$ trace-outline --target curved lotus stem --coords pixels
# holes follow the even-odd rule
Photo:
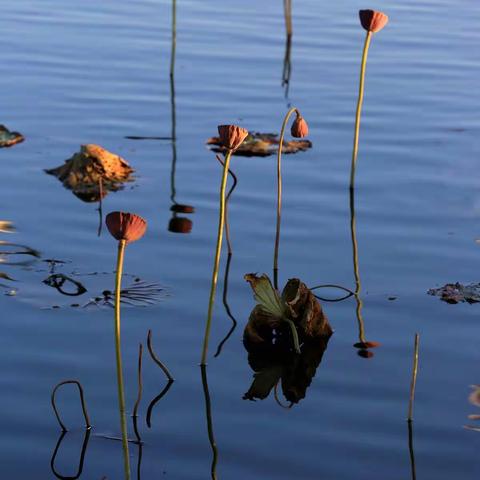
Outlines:
[[[225,156],[220,192],[220,206],[218,227],[216,248],[209,300],[207,319],[203,344],[201,360],[201,365],[206,365],[206,360],[208,349],[209,338],[213,313],[213,308],[218,278],[218,274],[223,236],[223,232],[225,224],[225,208],[226,202],[225,195],[230,161],[232,153],[232,149],[228,149]]]
[[[282,202],[282,183],[281,164],[281,160],[285,130],[290,116],[294,113],[301,115],[296,107],[291,107],[288,111],[284,118],[280,134],[277,158],[277,206],[276,229],[273,269],[274,283],[274,287],[278,290],[278,259],[280,235],[281,214]]]
[[[362,105],[363,104],[364,90],[365,75],[368,53],[372,32],[367,30],[363,51],[360,76],[359,91],[356,111],[355,126],[353,149],[350,178],[350,189],[354,189],[355,174],[356,162],[358,153],[359,135],[360,124]]]
[[[57,420],[63,432],[68,431],[61,419],[57,409],[55,399],[57,390],[62,386],[68,384],[73,384],[77,385],[79,392],[82,410],[85,421],[85,425],[87,429],[91,429],[91,425],[86,405],[83,388],[79,381],[75,380],[66,380],[57,384],[54,388],[51,395],[51,404],[55,414]]]

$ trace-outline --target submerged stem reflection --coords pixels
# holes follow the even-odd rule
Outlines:
[[[218,451],[214,435],[210,396],[208,387],[207,368],[205,364],[200,366],[201,371],[202,383],[204,395],[205,402],[205,406],[207,425],[208,436],[212,451],[211,474],[212,480],[217,480],[216,469],[218,458]]]

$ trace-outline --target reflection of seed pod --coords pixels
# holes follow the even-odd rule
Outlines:
[[[194,213],[195,210],[193,206],[184,204],[173,204],[170,208],[171,211],[177,213],[185,213],[187,214]]]
[[[168,228],[169,232],[186,234],[190,233],[192,229],[193,223],[190,219],[183,217],[172,217],[169,223]]]
[[[142,237],[145,233],[147,226],[147,222],[141,217],[135,214],[116,211],[108,214],[106,218],[106,224],[109,231],[114,238],[118,240],[124,240],[128,243],[134,242]]]
[[[218,130],[221,142],[224,147],[230,150],[236,150],[242,143],[248,135],[248,131],[241,127],[234,125],[218,125]]]
[[[388,16],[383,13],[379,11],[371,10],[360,10],[359,15],[361,24],[364,29],[373,33],[376,33],[384,28],[388,22]]]
[[[297,114],[296,118],[293,123],[291,129],[291,135],[296,138],[303,138],[307,136],[309,131],[307,122],[305,120],[301,115]]]
[[[360,349],[364,349],[380,347],[378,346],[382,345],[378,342],[367,341],[363,342],[359,342],[354,344],[354,347]]]
[[[374,355],[374,353],[368,350],[361,349],[357,351],[357,353],[360,357],[365,358],[372,358]]]

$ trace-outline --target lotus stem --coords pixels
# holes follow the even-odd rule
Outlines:
[[[364,324],[362,313],[363,303],[360,297],[361,287],[361,282],[359,270],[358,251],[358,247],[356,233],[356,222],[354,196],[354,190],[350,188],[350,225],[352,245],[352,251],[355,282],[355,290],[354,294],[356,302],[356,314],[359,331],[359,340],[362,344],[366,342]]]
[[[413,421],[413,412],[416,383],[418,368],[418,362],[419,352],[418,354],[419,346],[419,335],[417,332],[415,335],[414,348],[413,365],[411,381],[410,388],[410,393],[408,415],[408,421],[409,423]]]
[[[284,0],[284,11],[285,21],[286,31],[288,36],[291,36],[293,32],[292,23],[292,0]]]
[[[55,399],[57,390],[62,386],[66,384],[73,384],[77,385],[79,392],[81,405],[83,414],[85,421],[85,425],[86,429],[91,429],[91,425],[86,405],[83,388],[79,381],[75,380],[66,380],[57,384],[54,388],[51,395],[51,403],[57,420],[63,432],[67,432],[67,429],[62,421],[57,408]]]
[[[350,189],[353,191],[355,179],[355,173],[359,141],[359,135],[361,115],[364,93],[365,74],[368,54],[372,33],[371,31],[367,31],[363,50],[361,67],[358,98],[357,105],[355,122],[354,141],[353,147],[350,180]]]
[[[280,236],[281,215],[282,201],[282,183],[281,164],[281,160],[285,130],[290,116],[294,113],[300,116],[298,109],[295,107],[291,107],[288,111],[284,118],[280,134],[277,158],[277,207],[276,230],[274,254],[273,271],[275,289],[278,289],[278,259]]]
[[[137,425],[138,409],[140,403],[142,398],[143,389],[142,372],[142,362],[143,350],[143,346],[140,342],[139,346],[138,367],[138,389],[137,398],[135,402],[132,415],[133,421],[134,431],[138,442],[141,443],[141,437],[138,431]]]
[[[232,150],[227,150],[225,157],[220,192],[220,205],[217,240],[211,284],[207,317],[201,360],[201,364],[202,366],[206,365],[206,361],[208,349],[209,338],[211,327],[216,289],[218,278],[218,274],[221,252],[225,219],[225,210],[226,200],[225,196],[228,173]]]
[[[124,387],[122,367],[120,328],[121,324],[120,319],[121,284],[122,277],[124,256],[126,241],[119,239],[118,248],[116,273],[115,294],[115,340],[116,364],[118,394],[120,421],[122,436],[122,444],[124,456],[124,467],[126,480],[130,480],[130,465],[127,427],[125,413],[125,402]]]
[[[162,370],[166,376],[169,381],[172,382],[174,381],[174,378],[173,378],[165,364],[160,360],[153,350],[151,337],[152,333],[151,330],[148,330],[147,339],[147,347],[150,354],[153,360]]]

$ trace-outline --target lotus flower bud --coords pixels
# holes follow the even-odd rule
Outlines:
[[[147,222],[141,217],[135,214],[116,211],[108,214],[106,218],[106,225],[111,235],[118,240],[124,240],[128,243],[134,242],[143,236],[147,227]]]
[[[219,125],[218,129],[220,140],[223,146],[228,149],[233,151],[237,149],[242,143],[248,135],[248,130],[238,126],[234,125]]]
[[[301,115],[297,113],[296,119],[294,121],[291,128],[291,135],[296,138],[303,138],[307,136],[309,131],[307,122],[305,120]]]
[[[169,222],[168,229],[169,231],[175,233],[188,234],[192,231],[193,222],[189,219],[185,217],[172,217]]]
[[[362,27],[366,30],[370,32],[374,33],[378,32],[384,28],[388,22],[388,16],[383,13],[379,11],[371,10],[360,10],[359,15]]]

